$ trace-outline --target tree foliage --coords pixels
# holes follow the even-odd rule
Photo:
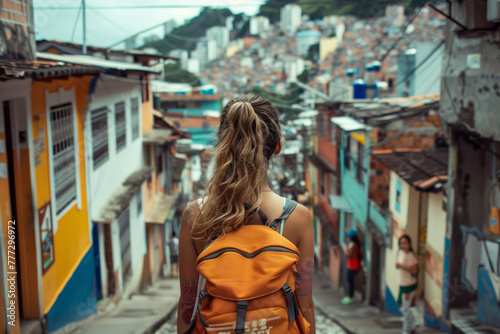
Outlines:
[[[227,8],[221,9],[213,9],[205,7],[200,13],[199,15],[183,25],[175,29],[168,35],[164,38],[158,41],[147,43],[140,48],[153,47],[163,54],[168,54],[169,51],[176,49],[182,49],[190,51],[195,49],[197,40],[206,35],[206,30],[214,26],[225,26],[225,22],[226,18],[233,15],[231,11]]]
[[[385,8],[388,2],[383,2],[371,0],[352,0],[348,2],[344,0],[292,0],[268,0],[265,4],[261,5],[258,15],[267,16],[272,23],[280,20],[280,9],[288,4],[296,3],[301,7],[303,14],[308,14],[311,20],[319,19],[329,15],[353,15],[362,18],[378,17],[385,14]],[[400,3],[404,5],[406,14],[411,14],[419,6],[423,5],[423,0],[400,0],[393,3]]]
[[[169,82],[182,83],[187,83],[194,87],[200,86],[201,84],[199,78],[195,75],[188,71],[184,70],[177,64],[165,64],[165,81]]]

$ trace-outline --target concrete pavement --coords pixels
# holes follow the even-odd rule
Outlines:
[[[179,296],[179,290],[178,279],[160,279],[154,286],[149,288],[141,294],[133,295],[130,299],[122,300],[117,306],[109,302],[104,305],[100,305],[98,313],[79,322],[71,324],[55,332],[57,334],[132,334],[146,334],[153,333],[167,321],[172,315],[176,308]]]
[[[58,334],[112,334],[116,333],[125,334],[171,334],[176,333],[176,308],[179,295],[178,279],[162,279],[144,293],[135,295],[130,299],[121,301],[118,306],[111,303],[100,305],[99,313],[78,323],[72,324],[56,332]],[[342,293],[334,288],[324,272],[316,272],[313,290],[316,312],[316,320],[317,334],[402,334],[401,318],[380,311],[376,307],[357,302],[347,305],[341,305]],[[416,333],[420,334],[440,332],[430,329],[421,329]]]
[[[402,318],[380,311],[374,306],[364,304],[358,301],[348,305],[342,305],[341,301],[344,295],[341,291],[335,289],[333,285],[324,272],[319,271],[315,273],[315,278],[313,290],[313,294],[316,310],[342,327],[346,332],[354,334],[402,334]],[[441,332],[426,328],[419,328],[417,334],[437,333]],[[317,316],[317,324],[319,320]]]

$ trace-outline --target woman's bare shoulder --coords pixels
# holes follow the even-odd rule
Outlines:
[[[312,218],[311,213],[308,208],[307,208],[303,205],[298,203],[296,207],[289,217],[289,221],[298,227],[304,227],[312,224]]]

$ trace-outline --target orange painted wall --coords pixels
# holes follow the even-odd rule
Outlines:
[[[21,259],[17,269],[21,279],[20,284],[21,285],[23,309],[21,313],[24,318],[39,318],[39,302],[38,275],[37,262],[32,260],[37,258],[36,241],[35,232],[33,224],[34,220],[32,206],[31,175],[29,166],[30,164],[30,158],[29,149],[21,149],[19,152],[19,160],[14,159],[16,200],[17,214],[17,224],[18,244],[16,247],[16,251]]]
[[[50,82],[34,82],[32,92],[33,135],[36,140],[38,134],[35,126],[37,119],[42,122],[41,126],[45,132],[45,138],[48,138],[46,117],[35,117],[39,115],[46,115],[46,104],[45,91],[52,93],[57,92],[61,86],[66,90],[75,88],[75,103],[78,137],[79,167],[79,177],[81,193],[81,209],[79,210],[76,204],[57,222],[58,228],[54,236],[55,261],[43,275],[43,309],[44,313],[48,312],[84,256],[91,246],[87,202],[83,127],[84,113],[87,107],[87,94],[92,76],[72,77],[66,80],[54,80]],[[46,140],[46,149],[41,158],[41,164],[35,168],[37,207],[40,207],[52,199],[50,187],[50,181],[48,148],[48,140]],[[54,205],[52,201],[52,210]]]
[[[9,179],[0,179],[0,214],[3,236],[3,242],[5,246],[5,259],[2,260],[5,261],[6,272],[8,272],[7,268],[8,254],[8,222],[13,219],[10,211],[11,203],[9,191]],[[16,292],[15,304],[16,302],[16,327],[11,327],[11,333],[20,333],[18,318],[19,320],[19,294]],[[2,299],[0,302],[0,309],[3,313],[0,317],[0,328],[4,328],[5,322],[7,320],[5,317],[6,309]],[[7,163],[7,153],[0,153],[0,163]],[[0,139],[5,140],[6,133],[0,133]],[[5,277],[0,277],[0,284],[5,284]],[[16,287],[20,286],[19,283],[16,279]]]
[[[149,93],[148,101],[142,103],[142,134],[144,134],[153,129],[154,120],[153,111],[152,94],[150,88],[149,91],[148,89]]]

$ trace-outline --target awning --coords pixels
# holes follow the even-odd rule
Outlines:
[[[97,223],[112,223],[126,208],[129,204],[132,198],[136,195],[139,188],[135,186],[123,186],[114,193],[108,201],[101,209],[97,215],[93,216],[92,220]]]
[[[122,186],[114,193],[96,215],[93,215],[92,220],[97,223],[112,223],[130,203],[131,199],[137,194],[144,181],[148,179],[155,168],[144,166],[134,172],[124,181]]]
[[[335,124],[339,127],[346,132],[358,131],[371,129],[371,127],[364,124],[350,117],[346,116],[341,116],[343,117],[333,117],[331,118],[331,122]]]
[[[173,134],[172,130],[168,129],[153,129],[143,135],[143,143],[151,144],[162,145],[169,141],[169,137]]]
[[[183,170],[186,163],[186,158],[176,155],[175,157],[174,155],[173,168],[173,172],[172,177],[174,181],[179,182],[181,179],[181,175]]]
[[[152,207],[146,218],[146,223],[159,224],[164,224],[169,214],[171,206],[174,202],[175,197],[170,195],[157,195],[154,202]]]
[[[317,155],[310,155],[312,156],[308,156],[308,160],[319,170],[323,172],[331,173],[335,173],[335,168],[325,161],[321,156]]]
[[[174,205],[170,210],[167,217],[166,221],[170,222],[171,220],[172,222],[175,217],[176,213],[176,211],[177,211]]]
[[[330,195],[329,198],[329,203],[332,209],[341,211],[351,213],[353,212],[352,208],[344,196]]]
[[[143,166],[135,171],[124,181],[123,185],[126,186],[133,186],[137,187],[139,186],[150,177],[155,168],[150,166]]]

